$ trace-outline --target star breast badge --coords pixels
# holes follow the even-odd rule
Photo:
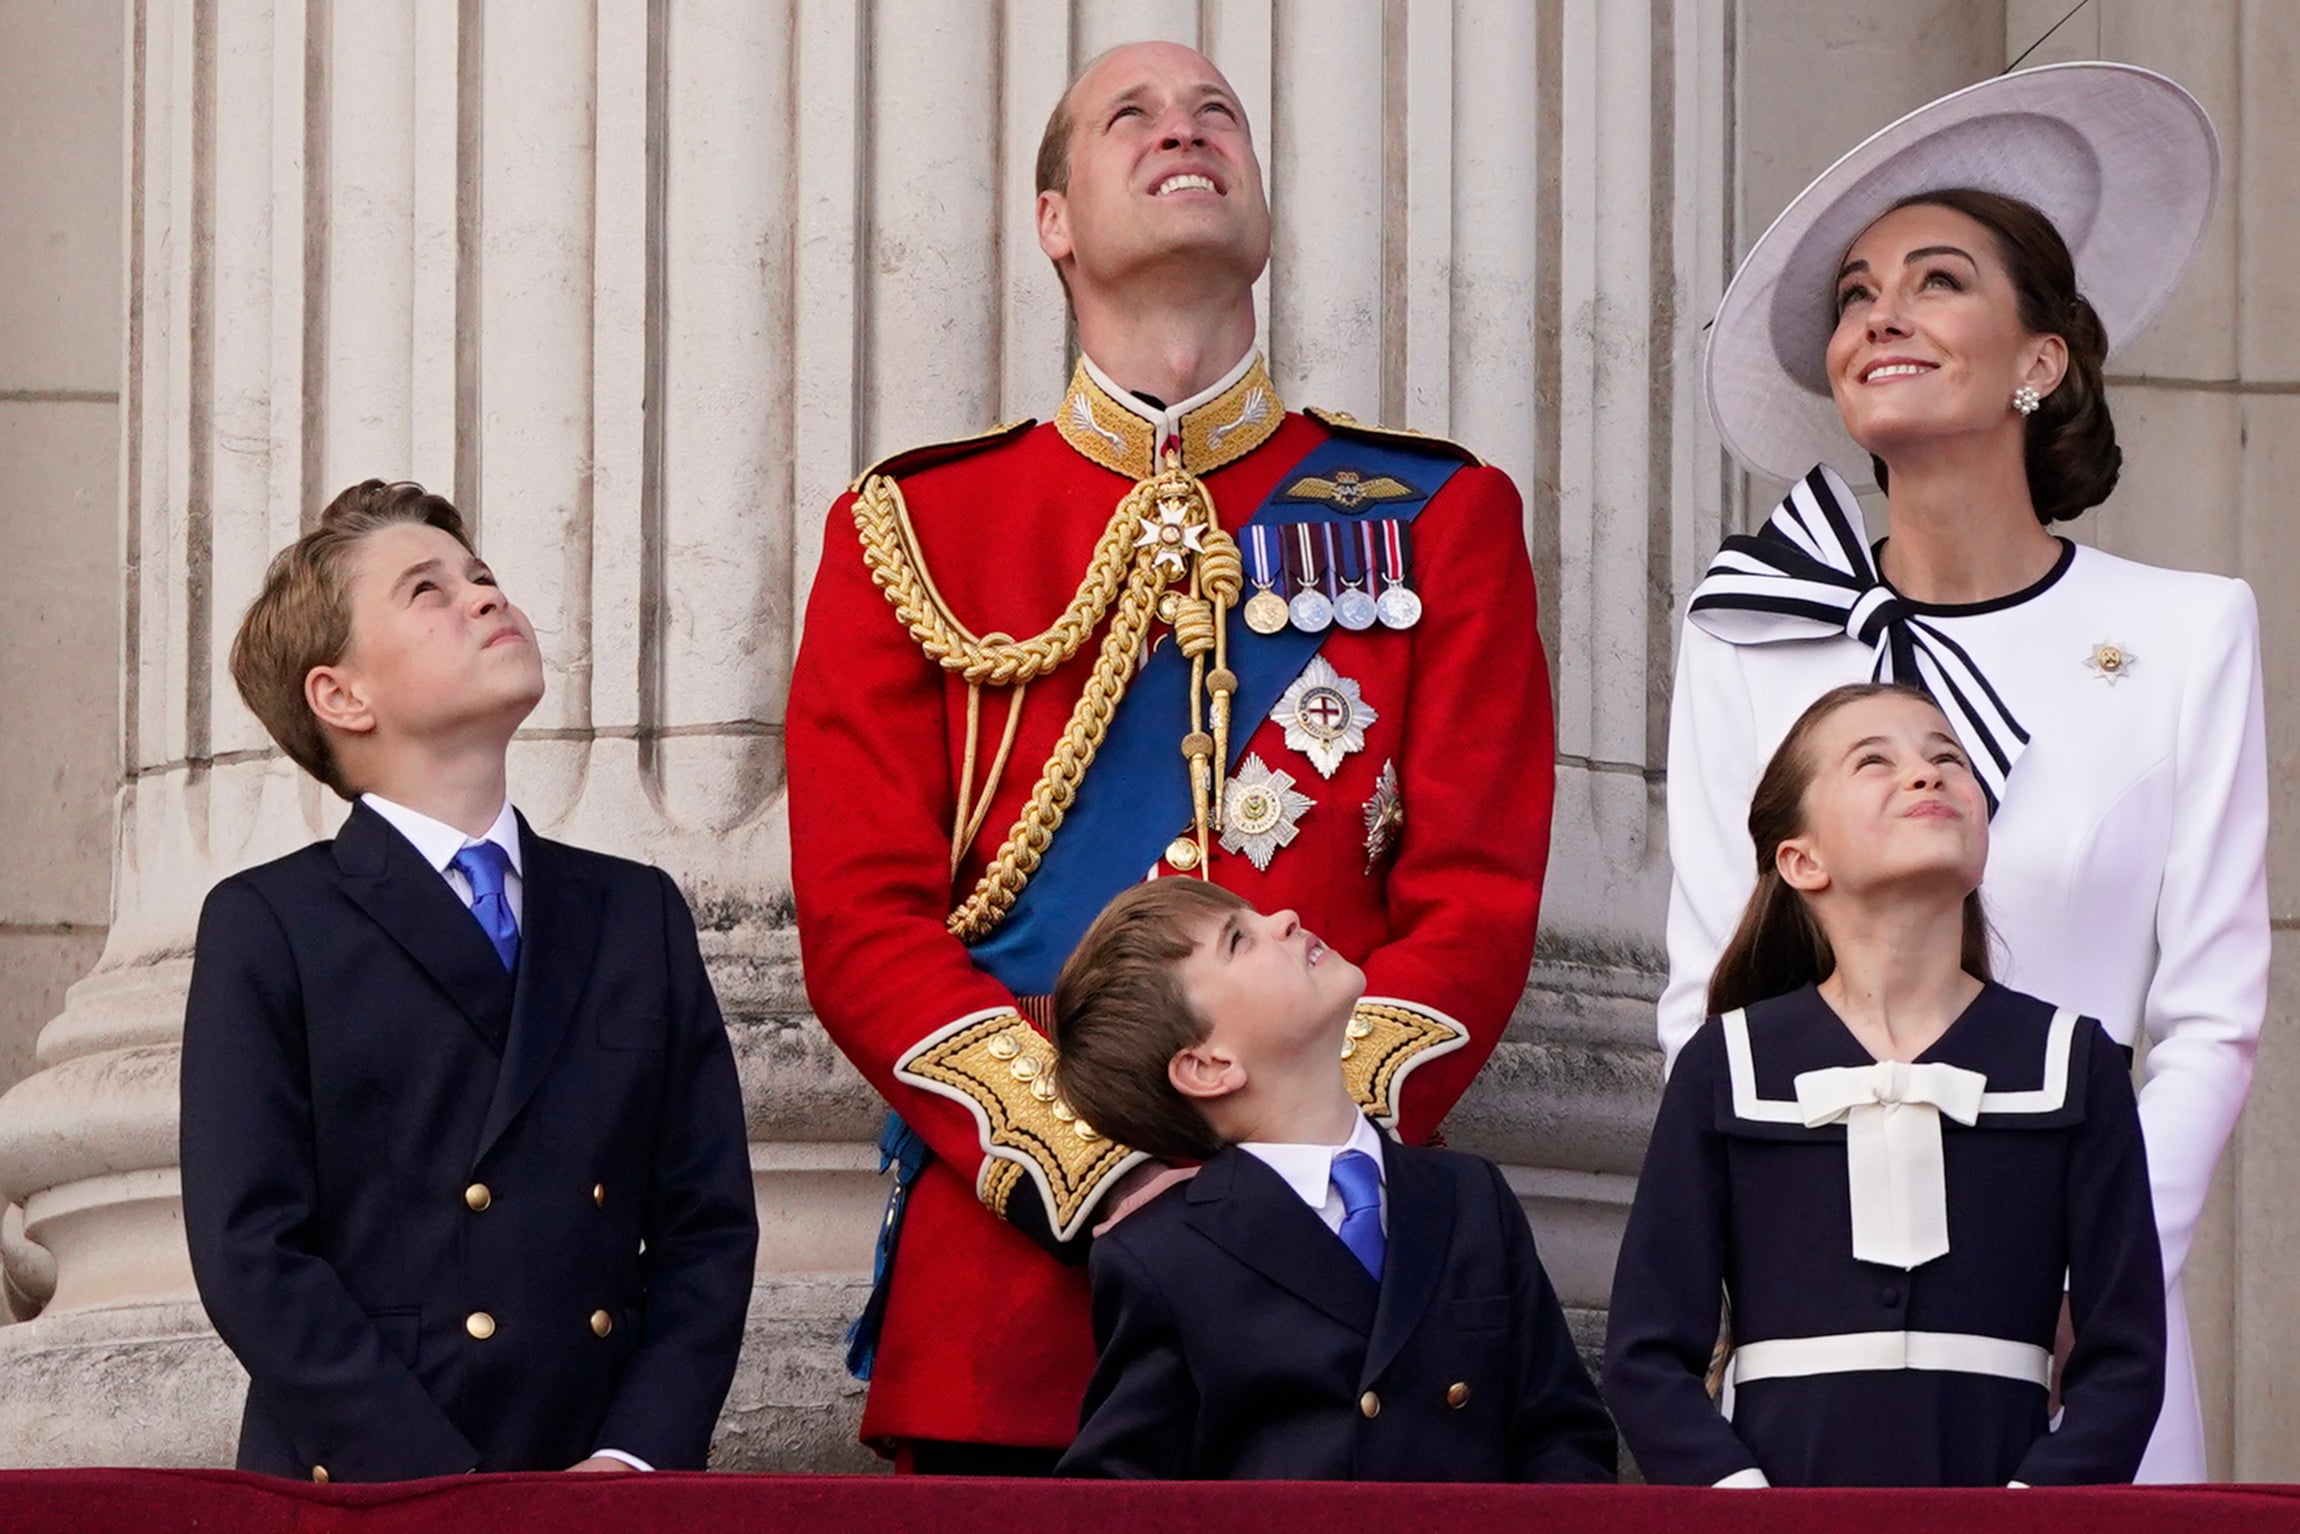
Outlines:
[[[1281,698],[1270,717],[1284,727],[1286,746],[1307,756],[1323,777],[1331,778],[1346,756],[1365,748],[1367,727],[1378,720],[1378,713],[1363,700],[1358,682],[1340,675],[1322,656],[1314,657]]]
[[[1365,848],[1367,856],[1366,872],[1371,874],[1384,856],[1392,850],[1405,822],[1405,808],[1394,761],[1385,761],[1377,779],[1374,791],[1362,809],[1366,827]]]
[[[2115,643],[2104,641],[2095,645],[2084,661],[2085,666],[2095,675],[2112,686],[2133,670],[2138,658],[2129,649]]]
[[[1316,802],[1295,789],[1291,774],[1268,767],[1257,754],[1250,753],[1224,784],[1222,847],[1229,852],[1246,854],[1259,871],[1266,872],[1275,852],[1294,841],[1300,819]]]

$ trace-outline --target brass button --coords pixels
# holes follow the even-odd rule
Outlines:
[[[596,1336],[602,1338],[609,1336],[613,1329],[613,1318],[605,1309],[593,1311],[590,1318],[591,1329]]]
[[[1362,1395],[1358,1404],[1362,1415],[1369,1420],[1378,1417],[1381,1409],[1381,1400],[1376,1392],[1369,1390]]]
[[[590,1193],[595,1207],[603,1207],[606,1195],[606,1190],[603,1183],[596,1183]]]
[[[492,1200],[491,1190],[483,1183],[475,1182],[467,1187],[464,1194],[464,1199],[469,1209],[475,1212],[483,1211],[490,1207]]]
[[[1000,1033],[992,1037],[985,1046],[986,1050],[995,1060],[1008,1061],[1015,1059],[1020,1052],[1020,1043],[1009,1033]]]
[[[1032,1056],[1025,1055],[1013,1061],[1009,1068],[1012,1076],[1019,1081],[1028,1082],[1039,1076],[1042,1068],[1039,1060]]]
[[[1446,1402],[1449,1407],[1457,1410],[1466,1406],[1472,1397],[1472,1388],[1465,1382],[1457,1382],[1450,1386],[1446,1394]]]
[[[474,1311],[467,1316],[465,1325],[467,1333],[474,1339],[484,1340],[492,1336],[496,1330],[496,1322],[489,1313],[482,1311]]]
[[[1199,845],[1193,836],[1185,835],[1177,837],[1170,842],[1165,854],[1166,862],[1178,872],[1187,873],[1194,871],[1202,861]]]
[[[314,1464],[311,1469],[310,1478],[314,1483],[323,1485],[330,1482],[330,1474],[324,1465]]]

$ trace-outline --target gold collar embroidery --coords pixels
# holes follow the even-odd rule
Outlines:
[[[1203,475],[1244,457],[1274,434],[1282,422],[1285,408],[1259,355],[1243,374],[1218,396],[1186,412],[1179,423],[1182,464],[1191,475]],[[1158,428],[1133,408],[1111,396],[1092,376],[1081,358],[1056,421],[1057,429],[1076,450],[1096,463],[1132,480],[1147,480],[1157,473]]]

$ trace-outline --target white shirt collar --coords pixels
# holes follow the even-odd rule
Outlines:
[[[1096,384],[1113,400],[1144,419],[1158,432],[1160,441],[1179,432],[1182,419],[1190,412],[1214,400],[1237,383],[1251,369],[1258,353],[1250,346],[1246,353],[1216,381],[1188,399],[1171,404],[1162,410],[1141,399],[1132,391],[1120,385],[1082,351],[1080,356],[1083,367]]]
[[[1340,1146],[1270,1142],[1240,1142],[1240,1148],[1260,1159],[1281,1177],[1311,1209],[1321,1208],[1327,1201],[1334,1157],[1345,1151],[1356,1150],[1371,1156],[1386,1185],[1386,1168],[1380,1134],[1363,1114],[1358,1116],[1350,1138]]]
[[[360,799],[406,838],[435,870],[444,874],[458,852],[477,841],[491,842],[504,849],[513,873],[523,877],[522,854],[515,811],[508,799],[483,837],[470,838],[457,828],[371,792],[360,795]]]

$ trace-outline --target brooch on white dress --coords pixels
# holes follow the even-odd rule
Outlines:
[[[2084,661],[2085,667],[2102,680],[2112,685],[2121,680],[2137,663],[2137,656],[2127,648],[2113,642],[2103,641],[2095,645]]]

